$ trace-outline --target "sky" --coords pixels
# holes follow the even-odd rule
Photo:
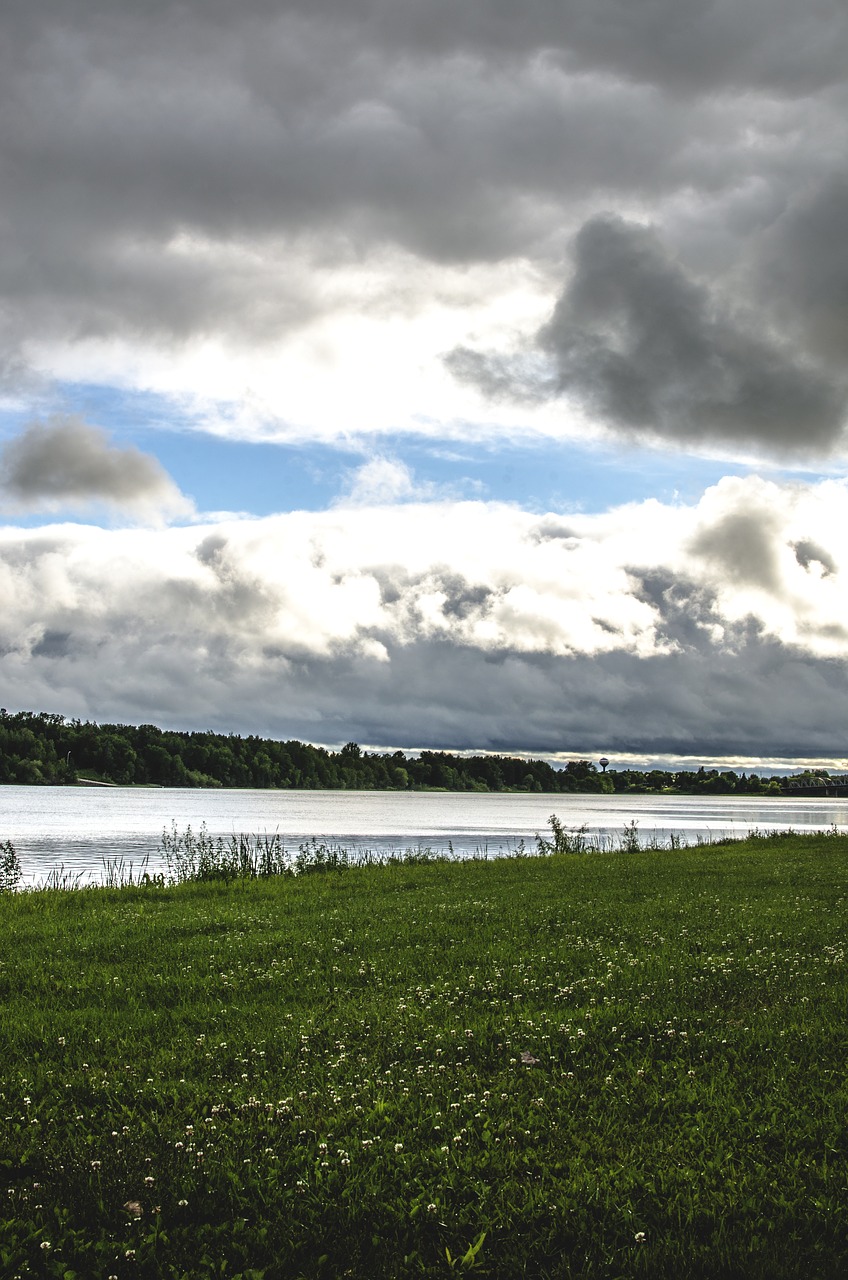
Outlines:
[[[4,0],[0,46],[0,698],[9,710],[44,710],[87,719],[235,732],[371,749],[442,749],[651,762],[848,766],[848,18],[843,0],[239,0]]]

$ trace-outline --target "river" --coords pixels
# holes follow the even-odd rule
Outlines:
[[[548,816],[554,812],[568,829],[584,827],[600,840],[617,841],[626,825],[635,821],[642,843],[654,838],[666,844],[673,833],[685,842],[743,835],[752,830],[848,830],[848,799],[827,798],[759,800],[741,797],[644,796],[411,792],[292,791],[0,786],[0,841],[11,840],[20,856],[26,885],[39,885],[60,867],[65,878],[83,884],[101,880],[110,861],[138,870],[145,857],[151,873],[165,866],[160,844],[163,828],[206,825],[211,834],[279,834],[291,848],[313,837],[336,842],[350,849],[383,853],[420,845],[466,857],[479,852],[491,856],[513,852],[521,839],[534,850],[536,832],[546,832]]]

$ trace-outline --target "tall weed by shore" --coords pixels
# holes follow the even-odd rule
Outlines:
[[[212,836],[203,823],[196,834],[190,825],[180,832],[174,822],[162,834],[160,848],[167,869],[158,882],[175,884],[189,882],[246,880],[276,876],[302,875],[344,871],[354,867],[372,866],[423,865],[453,861],[452,845],[446,854],[421,845],[379,853],[367,848],[350,848],[314,836],[290,849],[279,834]],[[564,854],[603,853],[617,851],[632,853],[645,848],[674,850],[682,847],[682,838],[672,834],[665,843],[652,835],[643,844],[635,820],[626,825],[618,838],[589,832],[587,826],[567,829],[555,813],[548,818],[550,836],[535,834],[535,850],[528,850],[524,840],[518,841],[511,849],[491,855],[487,849],[479,849],[474,857],[488,860],[492,857],[547,857]],[[138,883],[130,873],[128,884]]]
[[[0,892],[14,891],[19,885],[22,878],[22,867],[16,850],[10,839],[0,843]]]
[[[159,844],[166,864],[168,882],[177,884],[192,881],[250,879],[290,873],[291,868],[283,842],[277,833],[253,836],[245,834],[234,834],[228,837],[210,835],[204,822],[196,834],[190,825],[181,833],[174,822],[169,830],[164,830]]]
[[[288,846],[279,833],[255,835],[240,833],[226,837],[210,835],[204,822],[196,834],[190,825],[181,832],[173,822],[171,828],[164,830],[159,846],[167,868],[161,882],[175,884],[190,882],[248,880],[279,876],[299,876],[343,871],[355,866],[419,865],[447,859],[428,848],[421,846],[380,854],[368,849],[350,849],[338,843],[312,837],[293,848]]]

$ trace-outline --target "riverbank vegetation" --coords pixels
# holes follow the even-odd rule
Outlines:
[[[787,835],[688,849],[569,853],[468,862],[323,869],[323,873],[0,894],[0,1109],[0,1273],[13,1277],[295,1278],[518,1277],[832,1278],[846,1273],[846,1080],[848,840],[840,835]]]
[[[131,726],[67,720],[58,714],[0,711],[0,783],[65,785],[84,782],[120,785],[297,789],[500,791],[631,794],[644,793],[779,795],[790,779],[774,779],[727,770],[662,771],[599,769],[593,761],[574,760],[557,769],[546,761],[496,755],[462,756],[440,751],[382,754],[364,752],[353,742],[336,752],[296,741],[278,741],[250,735],[164,731],[152,725]],[[827,770],[813,770],[804,778],[809,784],[826,784]]]

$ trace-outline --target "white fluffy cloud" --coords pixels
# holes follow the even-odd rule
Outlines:
[[[182,529],[106,531],[76,526],[0,532],[0,675],[10,703],[187,725],[220,725],[336,743],[356,734],[374,743],[549,750],[593,744],[614,749],[764,751],[832,749],[837,722],[848,710],[842,673],[848,652],[848,607],[843,482],[786,486],[755,478],[721,481],[692,508],[647,502],[596,516],[534,516],[510,506],[450,502],[341,509]]]

